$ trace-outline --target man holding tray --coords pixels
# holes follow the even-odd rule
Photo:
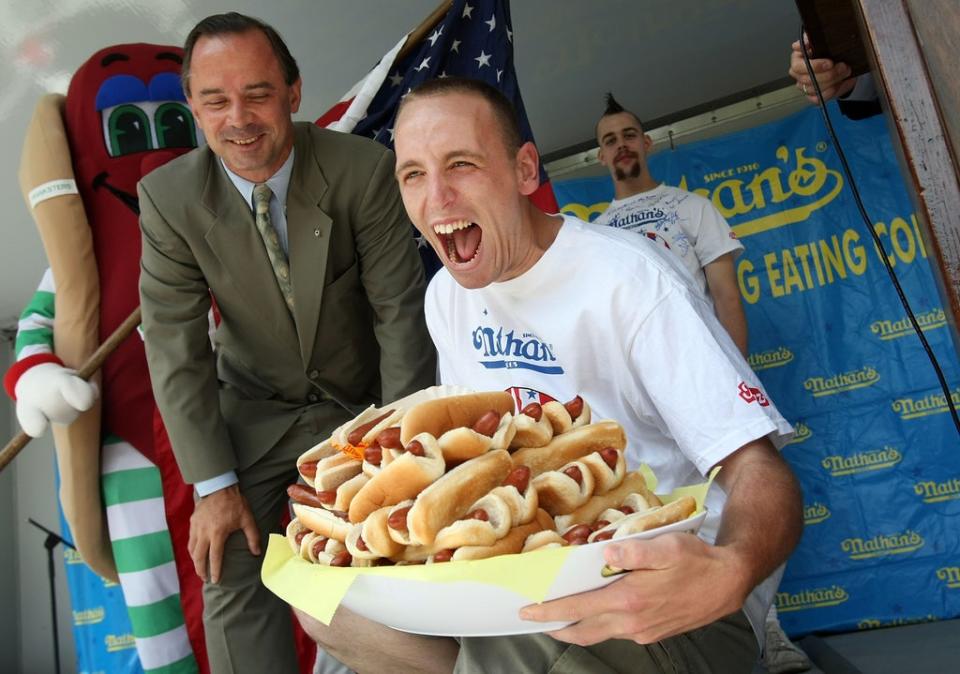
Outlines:
[[[689,277],[669,254],[634,234],[588,224],[571,217],[543,214],[526,197],[538,187],[538,156],[532,143],[521,144],[512,107],[497,91],[479,82],[449,78],[428,82],[404,98],[396,123],[397,178],[408,215],[445,264],[427,289],[426,321],[438,350],[441,380],[482,391],[517,387],[566,401],[579,394],[592,405],[594,418],[614,418],[626,429],[630,468],[644,461],[655,471],[663,491],[702,481],[714,466],[724,466],[705,502],[709,515],[698,536],[676,534],[612,544],[605,549],[608,564],[633,571],[604,588],[522,609],[522,619],[539,622],[574,621],[571,627],[547,634],[450,640],[413,637],[405,649],[400,634],[386,649],[401,648],[431,672],[453,666],[457,672],[722,672],[749,671],[758,657],[764,617],[786,560],[803,528],[799,485],[771,443],[791,431]],[[363,671],[386,671],[391,653],[373,651],[364,632],[382,630],[341,609],[329,628],[301,615],[309,631],[349,665]],[[366,653],[350,645],[365,644]]]

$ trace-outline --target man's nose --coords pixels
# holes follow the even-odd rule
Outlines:
[[[250,112],[248,107],[244,101],[242,99],[231,102],[227,111],[228,112],[226,122],[232,126],[239,128],[246,126],[250,119]]]
[[[449,181],[441,175],[436,175],[429,180],[428,189],[428,199],[431,206],[435,208],[443,208],[451,204],[454,200],[456,195],[455,191]]]

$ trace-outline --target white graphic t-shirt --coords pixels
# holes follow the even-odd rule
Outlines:
[[[662,184],[652,190],[634,195],[625,199],[612,201],[606,211],[595,220],[595,224],[604,225],[637,232],[659,243],[679,256],[696,280],[701,291],[707,291],[706,279],[702,268],[728,252],[739,253],[743,248],[728,224],[711,202],[699,195],[667,185]]]
[[[515,389],[535,398],[541,392],[564,403],[579,394],[592,406],[594,420],[613,419],[623,424],[628,440],[627,458],[630,469],[647,462],[660,480],[659,492],[702,481],[710,468],[747,442],[766,435],[779,439],[793,430],[767,398],[759,382],[713,314],[711,306],[673,255],[631,234],[566,217],[558,236],[540,260],[521,277],[475,290],[462,289],[443,268],[428,286],[425,311],[428,328],[438,351],[441,382],[481,390]],[[746,610],[754,626],[761,626],[781,573],[776,573],[752,594]],[[718,485],[713,487],[707,497],[708,517],[699,535],[710,543],[714,542],[725,497]]]

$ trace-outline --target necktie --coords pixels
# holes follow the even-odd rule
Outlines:
[[[265,183],[255,185],[253,193],[255,210],[255,221],[272,265],[277,282],[289,309],[292,313],[294,307],[293,294],[288,262],[279,242],[276,231],[271,221],[269,207],[272,191]]]

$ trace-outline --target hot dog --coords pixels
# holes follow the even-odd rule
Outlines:
[[[663,506],[657,506],[645,511],[627,515],[621,519],[596,530],[589,537],[588,542],[621,538],[628,535],[653,529],[684,520],[694,513],[696,509],[696,500],[690,496],[684,496]]]
[[[370,513],[362,523],[354,524],[346,538],[345,544],[354,559],[365,559],[370,560],[395,556],[405,547],[389,537],[387,519],[391,506],[387,506]]]
[[[555,435],[559,435],[570,430],[590,423],[591,417],[591,411],[589,406],[580,395],[565,404],[558,401],[549,401],[543,405],[543,412],[550,422]]]
[[[545,446],[518,449],[512,456],[515,464],[529,466],[534,477],[547,471],[554,470],[591,453],[609,447],[623,450],[627,443],[625,434],[621,426],[613,421],[603,421],[586,425],[555,437]]]
[[[401,440],[405,445],[415,434],[426,432],[437,438],[447,462],[454,463],[466,460],[495,449],[506,449],[513,437],[513,426],[512,421],[513,399],[510,393],[502,391],[460,395],[426,401],[410,408],[401,422]]]
[[[583,504],[593,495],[595,484],[593,474],[587,464],[580,460],[567,464],[559,469],[542,473],[533,479],[533,485],[537,490],[540,506],[553,516],[570,513]]]
[[[407,499],[413,498],[442,475],[445,469],[445,464],[439,445],[433,436],[428,433],[420,433],[412,438],[404,447],[404,451],[378,472],[356,493],[349,506],[349,517],[351,522],[358,523],[362,521],[372,512],[385,506],[391,506]]]
[[[502,485],[493,489],[490,493],[503,499],[510,509],[511,519],[514,525],[527,523],[535,517],[539,504],[537,489],[532,485],[529,468],[525,466],[517,466],[508,474]]]
[[[294,514],[301,525],[325,537],[344,542],[350,530],[350,525],[344,513],[308,506],[294,502],[293,507]]]
[[[540,549],[546,549],[566,546],[568,543],[559,533],[553,530],[542,530],[529,535],[524,542],[521,552],[528,552]]]
[[[531,522],[514,527],[504,536],[491,545],[483,546],[465,546],[455,549],[449,556],[449,561],[463,561],[484,559],[500,555],[520,553],[526,540],[530,535],[543,530],[552,530],[554,526],[553,520],[542,508]],[[435,562],[443,561],[448,555],[442,554],[446,550],[442,550],[431,556],[430,561]]]
[[[420,493],[407,515],[407,525],[411,541],[417,545],[431,545],[441,529],[466,515],[469,507],[481,497],[503,482],[513,466],[506,450],[493,450],[472,459],[452,469]]]
[[[554,434],[553,427],[548,418],[544,415],[542,406],[535,402],[527,405],[514,417],[514,425],[516,429],[511,445],[512,448],[529,447],[541,447],[549,443]]]
[[[341,453],[334,448],[331,442],[328,440],[313,447],[302,454],[297,460],[297,468],[304,481],[318,491],[334,490],[341,484],[358,474],[361,469],[361,462],[351,456]]]
[[[438,549],[457,548],[468,545],[485,546],[491,545],[507,534],[512,525],[510,508],[503,499],[496,495],[489,493],[472,504],[464,517],[446,526],[437,533],[433,546]]]
[[[612,447],[607,447],[583,457],[579,460],[588,467],[594,478],[594,494],[602,494],[616,487],[622,482],[626,472],[626,463],[623,451]]]
[[[585,503],[571,513],[557,516],[557,528],[560,532],[578,524],[589,524],[595,521],[604,510],[621,506],[630,494],[636,494],[652,507],[656,505],[663,505],[659,498],[647,488],[647,482],[639,472],[635,471],[626,474],[619,486],[605,493],[593,496]]]

